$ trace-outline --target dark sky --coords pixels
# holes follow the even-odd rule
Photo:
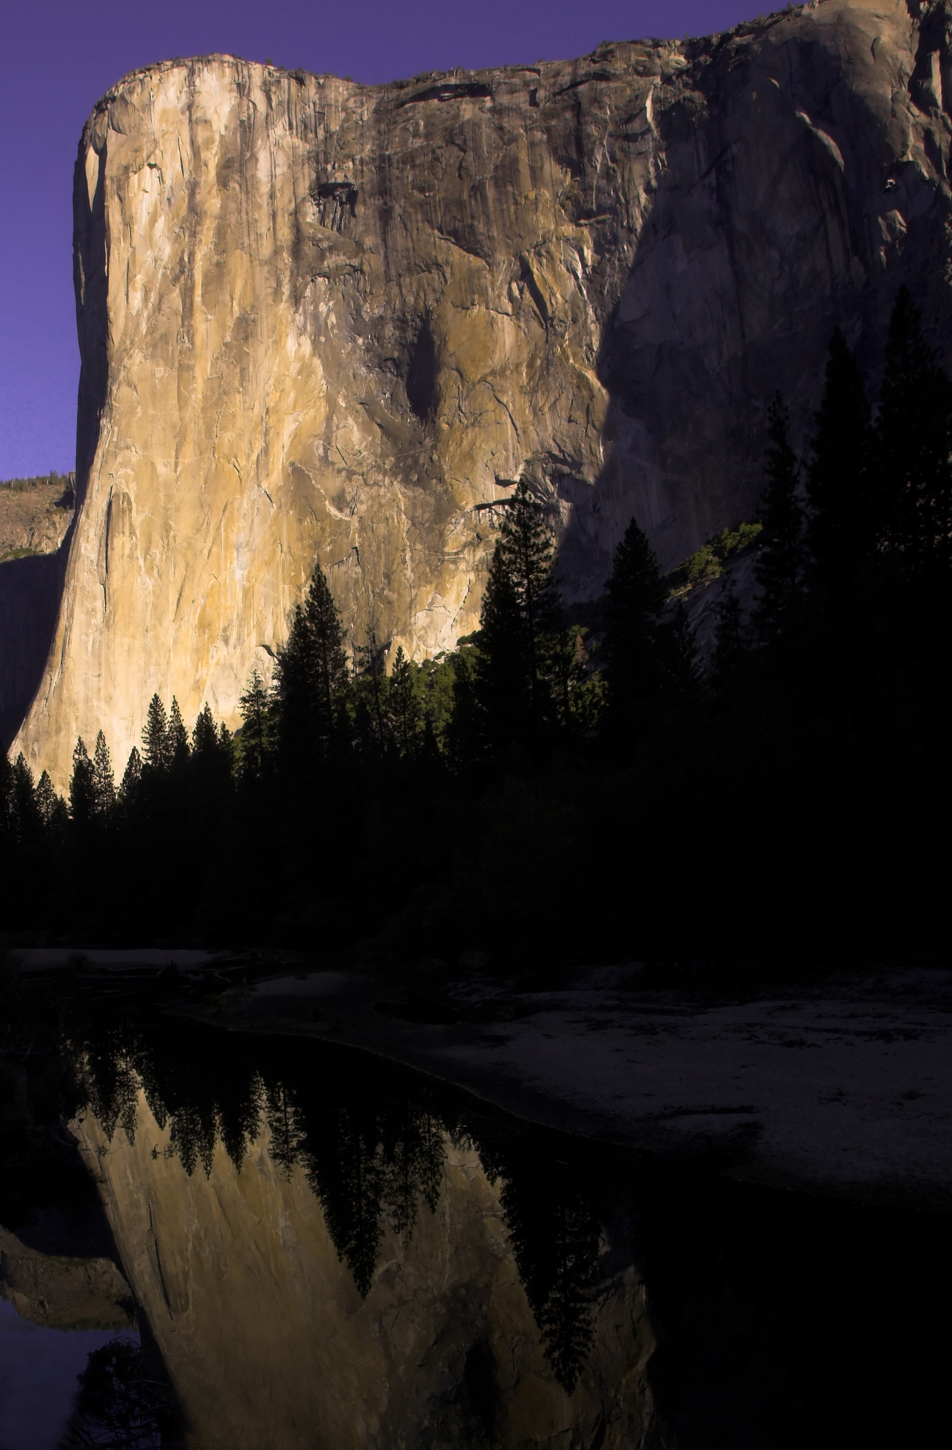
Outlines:
[[[707,34],[725,28],[758,11],[756,0],[521,0],[271,0],[0,0],[0,74],[6,119],[0,157],[0,478],[72,468],[78,367],[71,271],[71,174],[82,125],[99,95],[129,70],[167,58],[218,51],[373,83],[459,65],[468,68],[572,57],[589,51],[602,40]]]

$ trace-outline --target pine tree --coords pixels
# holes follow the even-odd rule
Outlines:
[[[49,829],[61,824],[66,815],[65,803],[55,790],[48,772],[44,769],[36,786],[35,801],[38,814],[44,828]]]
[[[555,716],[554,695],[561,606],[553,576],[554,538],[543,504],[535,497],[524,479],[505,505],[499,539],[495,549],[483,601],[478,640],[480,663],[477,687],[492,747],[503,748],[515,742],[534,739]]]
[[[905,572],[948,571],[952,556],[952,385],[922,338],[920,314],[905,286],[901,288],[891,317],[878,416],[874,430],[878,512],[878,541],[880,549],[901,564]]]
[[[477,703],[493,746],[505,746],[532,733],[532,697],[529,681],[529,663],[519,602],[508,559],[497,544],[492,560],[482,603],[478,638],[479,672],[471,676],[468,669],[457,675],[457,684],[464,698],[461,702],[472,714],[472,706]],[[472,703],[467,697],[471,688],[475,693]]]
[[[517,486],[503,520],[498,548],[507,562],[522,620],[534,724],[537,729],[548,712],[550,689],[546,678],[547,648],[560,628],[561,604],[553,576],[555,541],[544,507],[533,495],[524,479]]]
[[[726,576],[715,607],[716,625],[715,647],[712,661],[711,684],[716,693],[722,693],[736,677],[739,668],[746,652],[747,643],[740,602],[731,577]]]
[[[93,763],[93,777],[95,797],[95,812],[98,817],[108,817],[116,804],[116,791],[110,754],[102,729],[97,734]]]
[[[16,834],[21,842],[28,843],[35,841],[39,836],[42,822],[37,804],[33,773],[21,751],[14,763],[11,782],[12,804]]]
[[[472,646],[462,646],[451,659],[453,671],[452,706],[445,729],[446,748],[450,759],[457,770],[465,772],[483,761],[488,751],[486,721],[479,691],[484,682],[480,677],[477,649]]]
[[[592,730],[598,710],[597,689],[593,691],[588,669],[589,656],[584,640],[585,630],[578,625],[570,628],[560,627],[551,652],[554,695],[560,725],[569,734],[584,734]]]
[[[96,795],[94,766],[88,755],[84,742],[80,736],[73,753],[73,768],[70,786],[70,812],[72,820],[79,829],[87,829],[96,817]]]
[[[421,747],[421,734],[423,727],[423,710],[419,671],[413,662],[406,658],[401,645],[397,650],[391,673],[388,700],[391,731],[399,754],[404,757],[413,757]]]
[[[231,736],[224,724],[220,726],[216,724],[210,705],[206,702],[198,716],[193,730],[190,762],[196,779],[216,779],[219,783],[231,778],[232,748]]]
[[[305,614],[313,660],[314,683],[320,706],[318,713],[318,729],[324,732],[323,739],[329,743],[333,730],[336,697],[346,686],[349,674],[340,616],[321,566],[316,564],[305,604]]]
[[[124,807],[132,805],[135,801],[138,795],[142,779],[143,766],[141,757],[136,747],[132,747],[123,776],[119,790],[119,800]]]
[[[171,767],[180,775],[187,767],[190,753],[189,738],[177,700],[173,697],[168,719],[167,736]]]
[[[683,600],[678,600],[672,620],[666,626],[663,647],[665,658],[665,669],[664,692],[667,698],[683,707],[690,707],[700,703],[704,693],[704,689],[698,648]]]
[[[870,453],[870,410],[861,373],[838,327],[830,340],[822,403],[816,415],[806,492],[808,501],[807,540],[818,582],[829,591],[838,591],[851,582],[863,561],[869,558],[874,547],[876,525]]]
[[[755,568],[760,594],[754,617],[761,636],[765,641],[773,641],[790,635],[799,621],[806,561],[805,548],[804,511],[797,495],[798,474],[797,463],[788,438],[789,419],[787,409],[778,392],[771,403],[768,412],[768,435],[770,442],[765,455],[766,480],[759,517],[763,526]]]
[[[239,699],[239,709],[242,720],[241,747],[241,771],[244,776],[260,779],[266,772],[271,759],[273,730],[272,701],[259,670],[254,667],[245,692]]]
[[[146,765],[156,772],[163,772],[169,768],[172,762],[173,744],[170,738],[168,722],[165,709],[158,695],[154,694],[148,708],[146,724],[143,729],[144,759]]]
[[[217,753],[219,746],[219,738],[218,729],[207,701],[202,710],[197,717],[192,736],[192,754],[196,757],[204,757]]]
[[[390,725],[388,704],[389,684],[385,673],[384,650],[378,643],[375,631],[371,630],[365,645],[357,648],[356,681],[356,704],[355,717],[357,738],[365,754],[382,758],[391,747]]]
[[[226,808],[233,786],[231,740],[226,730],[217,726],[207,701],[195,722],[188,768],[189,791],[186,807],[197,820],[202,831],[214,830],[217,820]]]
[[[285,774],[298,770],[308,762],[313,764],[312,743],[315,730],[311,663],[307,625],[303,607],[299,605],[293,610],[288,638],[284,647],[278,653],[276,661],[276,693],[279,701],[278,732],[279,753]]]
[[[16,821],[13,792],[13,768],[5,751],[0,751],[0,843],[8,853],[16,850]]]
[[[286,779],[307,778],[329,756],[337,738],[340,717],[339,700],[348,682],[348,669],[340,617],[320,565],[316,565],[305,602],[294,609],[287,643],[277,656],[276,695],[280,705],[278,716],[278,753]]]
[[[659,698],[663,683],[664,664],[660,617],[666,598],[666,590],[656,558],[645,534],[633,517],[614,556],[613,572],[607,584],[605,651],[607,658],[607,724],[609,731],[626,735],[641,722]]]

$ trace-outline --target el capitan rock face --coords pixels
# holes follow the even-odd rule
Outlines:
[[[82,357],[77,464],[81,499],[49,666],[16,746],[64,782],[75,738],[103,728],[119,764],[139,737],[149,696],[177,697],[188,720],[206,701],[233,725],[246,676],[286,636],[287,616],[319,558],[358,645],[369,632],[420,657],[449,647],[475,627],[493,540],[493,505],[521,475],[534,479],[560,517],[562,578],[571,599],[597,596],[623,529],[634,512],[666,568],[756,507],[765,404],[781,388],[805,437],[830,329],[837,321],[872,369],[899,282],[910,283],[943,356],[948,352],[950,25],[946,12],[888,0],[829,0],[709,40],[607,44],[583,60],[475,73],[458,71],[375,88],[215,56],[154,66],[129,76],[97,105],[80,144],[75,193],[77,308]]]

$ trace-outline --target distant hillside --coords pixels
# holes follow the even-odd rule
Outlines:
[[[75,501],[75,473],[51,473],[46,475],[0,480],[0,564],[17,558],[54,553],[60,547],[73,516]]]
[[[14,735],[35,693],[52,640],[62,588],[66,551],[61,549],[75,512],[75,473],[51,474],[0,481],[0,745],[5,747]]]

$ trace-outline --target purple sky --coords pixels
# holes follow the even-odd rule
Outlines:
[[[0,157],[0,194],[5,202],[0,237],[0,478],[72,468],[78,363],[71,275],[71,176],[81,128],[98,96],[130,69],[167,58],[218,51],[373,83],[458,65],[469,68],[570,57],[590,51],[600,40],[697,35],[721,30],[770,6],[747,0],[505,0],[249,0],[2,0],[0,11],[0,75],[7,119]]]

